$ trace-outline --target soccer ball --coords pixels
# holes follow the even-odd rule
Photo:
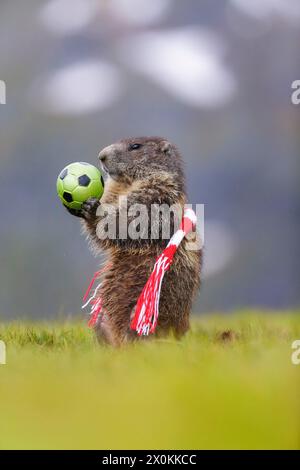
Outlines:
[[[99,170],[94,166],[85,162],[75,162],[77,163],[72,163],[65,167],[60,173],[57,179],[57,192],[60,199],[65,206],[71,209],[80,210],[83,203],[92,197],[95,198],[100,199],[104,190],[104,180]]]

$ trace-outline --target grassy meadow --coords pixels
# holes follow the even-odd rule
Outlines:
[[[172,338],[135,343],[117,350],[97,345],[92,333],[83,321],[52,323],[8,323],[0,325],[0,337],[7,345],[7,365],[0,365],[0,449],[164,449],[263,449],[300,449],[300,367],[291,363],[291,341],[300,338],[300,312],[267,313],[242,311],[231,314],[201,316],[193,319],[191,332],[179,343]]]

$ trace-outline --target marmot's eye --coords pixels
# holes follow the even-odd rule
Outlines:
[[[138,143],[132,143],[134,144],[130,144],[128,149],[129,151],[139,149],[142,145]]]

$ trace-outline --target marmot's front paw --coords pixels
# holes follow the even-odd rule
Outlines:
[[[94,198],[90,198],[84,203],[83,203],[81,211],[81,217],[88,221],[93,220],[94,220],[96,216],[96,212],[100,202],[98,199]]]

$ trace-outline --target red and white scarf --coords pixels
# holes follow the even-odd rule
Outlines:
[[[140,335],[147,335],[154,332],[157,325],[159,312],[159,301],[164,274],[168,271],[173,261],[174,256],[182,240],[195,228],[197,220],[196,215],[191,208],[185,208],[183,217],[180,227],[171,238],[167,246],[162,253],[156,260],[153,270],[138,299],[133,317],[131,321],[130,327]],[[94,291],[93,295],[87,300],[89,294],[95,281],[111,266],[108,264],[101,270],[96,272],[91,282],[83,299],[84,303],[83,308],[92,304],[90,315],[91,315],[88,325],[91,327],[95,326],[102,312],[102,304],[101,297],[97,295],[102,283],[101,281]]]

